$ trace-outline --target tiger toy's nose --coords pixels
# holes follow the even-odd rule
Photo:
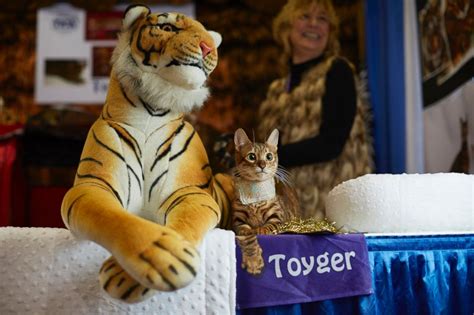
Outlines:
[[[204,41],[202,41],[200,42],[200,46],[202,53],[203,57],[205,57],[211,52],[212,48],[207,45]]]

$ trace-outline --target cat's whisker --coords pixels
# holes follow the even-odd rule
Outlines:
[[[276,172],[277,174],[287,177],[291,177],[291,173],[288,171],[284,169],[279,167]]]
[[[280,178],[283,178],[287,180],[291,180],[291,175],[289,174],[284,173],[280,172],[276,172],[276,174],[274,174]]]
[[[277,176],[281,177],[287,180],[290,180],[291,178],[291,174],[283,173],[279,172],[275,173],[277,174]]]
[[[278,165],[278,171],[289,175],[292,174],[282,166],[280,165]]]
[[[291,173],[287,172],[276,171],[278,172],[276,173],[280,176],[284,177],[290,181],[293,181],[292,178],[293,175]]]
[[[285,181],[290,181],[290,176],[286,174],[280,173],[277,172],[275,175],[278,179]]]
[[[275,175],[276,178],[284,184],[289,187],[293,187],[293,184],[291,180],[291,175],[290,173],[280,172],[280,170],[278,170]]]

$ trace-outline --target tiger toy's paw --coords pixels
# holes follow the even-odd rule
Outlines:
[[[143,286],[152,289],[162,291],[173,291],[186,286],[195,278],[199,269],[200,262],[200,258],[199,254],[193,245],[172,229],[163,226],[155,225],[154,233],[136,231],[134,240],[139,240],[141,244],[138,251],[130,252],[133,247],[120,256],[116,256],[119,263],[130,275],[133,278]],[[143,246],[143,243],[148,245]]]
[[[99,273],[99,278],[100,286],[112,297],[128,303],[137,303],[145,300],[154,295],[156,291],[143,286],[128,274],[118,263],[115,258],[112,256],[104,262]]]
[[[253,275],[259,275],[262,271],[264,267],[264,261],[262,255],[262,250],[259,246],[255,254],[249,255],[242,253],[242,268],[247,270],[247,272]]]

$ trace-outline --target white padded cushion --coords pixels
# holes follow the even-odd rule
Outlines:
[[[200,248],[202,261],[201,268],[197,277],[189,286],[174,292],[160,292],[148,300],[140,303],[130,305],[111,298],[99,288],[98,273],[101,264],[109,255],[105,249],[89,241],[78,241],[66,229],[38,228],[17,228],[8,227],[0,229],[0,314],[173,314],[235,314],[236,272],[234,233],[217,229],[209,232]]]
[[[474,231],[474,175],[469,175],[454,173],[440,173],[436,174],[371,174],[347,181],[337,186],[329,193],[326,204],[326,214],[328,219],[350,231],[381,233],[449,233],[470,232]]]

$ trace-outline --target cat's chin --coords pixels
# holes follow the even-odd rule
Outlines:
[[[269,180],[274,176],[270,174],[266,174],[266,173],[264,174],[258,174],[255,180],[258,181],[262,182],[265,181]]]
[[[261,182],[266,181],[272,178],[273,176],[268,174],[264,174],[263,176],[254,174],[253,176],[247,176],[249,177],[243,176],[241,176],[241,178],[247,181],[254,181]]]

